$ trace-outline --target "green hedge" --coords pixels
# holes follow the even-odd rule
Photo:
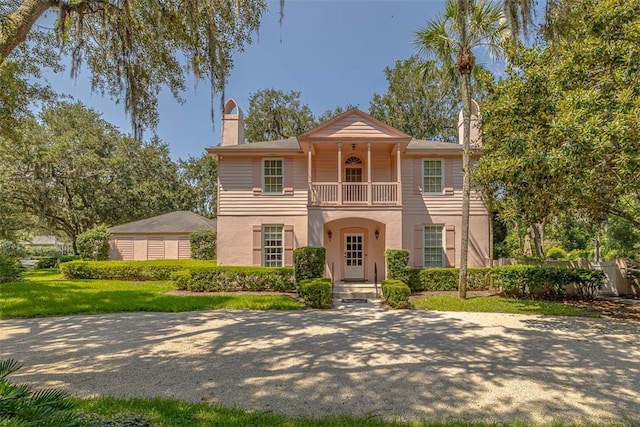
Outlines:
[[[390,279],[399,280],[408,283],[408,279],[407,275],[410,270],[407,266],[409,261],[410,253],[408,250],[400,249],[387,249],[384,254],[387,264],[387,277]]]
[[[215,261],[203,261],[197,260],[183,259],[181,260],[162,260],[140,261],[71,261],[60,264],[60,270],[67,278],[84,279],[110,279],[139,281],[160,280],[169,280],[172,272],[183,270],[194,267],[215,266]]]
[[[454,291],[458,290],[459,278],[459,268],[431,268],[415,269],[407,268],[406,272],[407,282],[413,292],[426,291]],[[467,271],[467,290],[476,291],[489,289],[491,284],[491,269],[487,268],[469,268]]]
[[[299,282],[298,289],[299,294],[303,299],[307,305],[316,308],[321,308],[326,306],[331,300],[331,279],[327,278],[315,278],[313,279],[306,279]]]
[[[284,292],[291,292],[295,291],[293,268],[247,267],[213,266],[211,267],[199,267],[191,268],[186,271],[173,272],[170,278],[175,282],[178,289],[199,292],[269,291]]]
[[[203,260],[212,260],[216,258],[217,235],[215,231],[207,229],[202,229],[192,232],[189,236],[190,240],[191,256],[192,259]]]
[[[383,297],[388,304],[395,308],[404,308],[408,306],[408,301],[411,294],[411,290],[407,284],[399,280],[391,279],[387,279],[382,282],[381,285]]]
[[[293,254],[295,277],[297,283],[306,279],[321,278],[323,275],[325,267],[326,249],[322,247],[302,247],[300,248],[294,249]]]
[[[602,271],[576,268],[551,267],[523,265],[509,265],[495,268],[493,272],[496,284],[504,295],[516,298],[535,298],[556,299],[564,294],[568,285],[574,284],[578,296],[584,299],[593,299],[603,284],[606,276]]]

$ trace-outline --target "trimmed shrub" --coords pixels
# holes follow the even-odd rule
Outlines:
[[[58,264],[59,264],[76,260],[80,260],[82,258],[78,255],[65,255],[58,257]]]
[[[216,257],[216,246],[217,238],[216,234],[213,230],[205,229],[201,229],[189,234],[191,250],[191,258],[199,260],[214,260]]]
[[[176,283],[176,288],[180,290],[184,290],[188,289],[190,280],[191,273],[190,270],[180,270],[170,273],[170,280]]]
[[[547,250],[546,254],[546,258],[552,260],[560,260],[569,258],[567,253],[563,248],[559,247],[552,247]]]
[[[6,283],[15,281],[19,280],[24,270],[24,269],[18,260],[14,258],[6,256],[0,255],[0,283]]]
[[[387,279],[382,282],[381,285],[383,297],[388,304],[395,308],[404,308],[408,307],[408,301],[411,294],[411,290],[407,284],[399,280],[391,279]]]
[[[109,240],[110,234],[106,226],[107,225],[99,225],[91,228],[78,236],[76,240],[76,245],[78,252],[82,259],[96,261],[107,260],[109,256]]]
[[[387,277],[390,279],[400,280],[406,283],[409,281],[409,277],[408,264],[410,253],[408,250],[400,249],[388,249],[384,252],[387,265]]]
[[[162,260],[140,261],[71,261],[60,264],[60,270],[67,278],[84,279],[110,279],[140,281],[159,280],[168,280],[172,272],[188,269],[194,267],[200,267],[215,266],[215,261],[201,261],[195,260],[184,259],[180,260]]]
[[[35,268],[40,269],[55,268],[58,262],[58,258],[56,257],[45,257],[40,259],[39,259],[35,267]]]
[[[603,272],[595,270],[572,268],[552,267],[521,265],[511,265],[494,268],[493,274],[503,294],[507,296],[518,298],[533,298],[556,299],[565,294],[566,287],[570,284],[574,284],[579,297],[591,300],[604,283],[605,277]]]
[[[323,247],[302,247],[294,250],[293,253],[294,271],[296,283],[306,279],[320,278],[323,276],[326,256],[326,249]]]
[[[578,269],[573,269],[574,278],[574,286],[579,297],[588,300],[593,300],[598,292],[604,284],[606,279],[606,274],[600,270]]]
[[[459,283],[459,268],[425,268],[423,269],[413,269],[408,283],[412,291],[416,292],[421,291],[457,291]],[[491,287],[491,269],[487,268],[469,268],[467,271],[467,289],[472,291],[487,290]],[[416,278],[412,277],[415,274]]]
[[[307,305],[316,308],[321,308],[326,306],[331,300],[331,279],[327,278],[315,278],[311,279],[307,279],[301,280],[298,284],[298,292]]]
[[[216,266],[218,267],[196,267],[188,269],[188,278],[181,272],[172,274],[171,278],[175,281],[178,289],[199,292],[223,292],[254,291],[295,292],[295,282],[292,268],[246,267]]]

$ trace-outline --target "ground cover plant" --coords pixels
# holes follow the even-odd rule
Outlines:
[[[418,309],[425,309],[441,311],[458,311],[504,313],[546,315],[575,316],[597,317],[598,313],[583,307],[578,307],[557,302],[541,300],[533,300],[506,298],[494,296],[470,296],[464,300],[459,299],[456,295],[428,295],[414,298],[411,303],[413,308]]]
[[[168,312],[179,312],[210,309],[219,309],[264,310],[268,309],[291,310],[303,308],[303,304],[291,297],[278,295],[206,295],[196,296],[170,295],[165,293],[175,288],[171,281],[136,282],[109,280],[66,279],[54,270],[31,270],[26,273],[23,280],[0,285],[0,317],[4,318],[80,314],[88,314],[141,311]]]
[[[488,427],[511,426],[527,427],[519,423],[510,424],[478,423],[464,421],[431,422],[423,421],[404,422],[400,421],[384,421],[370,416],[362,417],[341,417],[310,419],[293,419],[266,413],[261,413],[203,403],[192,403],[164,398],[153,398],[147,399],[139,398],[125,399],[110,397],[77,400],[77,405],[80,411],[101,415],[109,419],[120,417],[130,417],[135,414],[149,421],[154,426],[180,426],[203,427],[217,426],[234,427],[257,426],[312,427]],[[562,424],[553,424],[557,427],[562,427]]]

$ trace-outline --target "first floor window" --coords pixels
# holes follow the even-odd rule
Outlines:
[[[444,265],[443,232],[443,226],[435,226],[429,225],[424,227],[424,252],[423,267],[443,267]]]
[[[263,228],[263,266],[268,267],[283,267],[284,252],[283,225],[264,225]]]
[[[266,194],[283,194],[283,178],[284,174],[283,169],[283,159],[263,159],[263,192]]]

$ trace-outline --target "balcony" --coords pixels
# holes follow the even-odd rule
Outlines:
[[[314,206],[395,206],[400,205],[399,193],[399,187],[397,182],[376,182],[354,183],[318,182],[314,182],[310,184],[310,204]]]

